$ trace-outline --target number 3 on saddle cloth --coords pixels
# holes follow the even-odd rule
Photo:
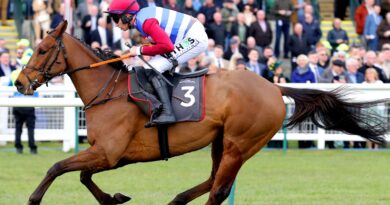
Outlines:
[[[194,121],[199,121],[203,120],[205,110],[204,91],[205,75],[209,69],[205,69],[192,73],[173,73],[173,75],[166,73],[164,75],[174,86],[172,87],[168,85],[169,92],[171,97],[171,103],[177,122]],[[160,103],[155,94],[152,86],[146,77],[151,74],[147,72],[156,72],[150,69],[145,69],[141,67],[136,67],[129,73],[128,82],[129,101],[133,101],[146,115],[152,118],[154,114],[158,114]]]

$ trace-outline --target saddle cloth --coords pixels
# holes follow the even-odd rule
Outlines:
[[[204,119],[205,105],[205,91],[204,93],[205,76],[207,69],[187,74],[179,73],[175,73],[172,75],[167,72],[163,74],[173,85],[173,87],[168,85],[169,92],[171,97],[171,102],[177,122],[194,121],[200,121]],[[139,67],[134,67],[134,69],[129,72],[128,81],[128,86],[129,100],[133,101],[149,118],[152,115],[154,110],[157,109],[156,105],[158,100],[152,86],[147,79],[147,72],[155,72],[152,70]]]

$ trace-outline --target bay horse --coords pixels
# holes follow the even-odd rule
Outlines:
[[[292,127],[306,119],[311,119],[316,125],[325,129],[330,129],[358,135],[376,143],[385,143],[384,134],[389,130],[382,118],[363,112],[355,112],[357,108],[369,107],[385,101],[351,103],[342,98],[344,93],[340,90],[324,91],[309,89],[297,89],[277,86],[249,71],[230,71],[208,75],[205,84],[206,97],[205,104],[205,116],[202,121],[177,123],[169,127],[169,148],[172,156],[177,156],[200,149],[211,144],[212,168],[210,177],[203,182],[177,195],[169,204],[173,205],[186,204],[205,193],[209,193],[206,205],[220,205],[227,197],[237,174],[243,164],[263,147],[282,126],[286,113],[283,95],[288,96],[295,100],[296,107],[287,125]],[[160,153],[156,128],[144,128],[144,124],[149,120],[134,103],[127,101],[127,73],[113,65],[106,65],[91,69],[88,65],[106,60],[103,55],[99,55],[81,41],[66,33],[67,22],[63,21],[57,28],[49,33],[36,48],[32,57],[15,82],[18,91],[29,96],[41,85],[46,83],[53,77],[65,74],[69,75],[84,105],[95,105],[86,110],[87,132],[90,147],[73,156],[54,164],[29,198],[28,205],[39,205],[45,193],[55,178],[70,171],[81,171],[80,180],[89,190],[100,204],[108,205],[125,203],[131,198],[119,193],[111,195],[102,191],[92,180],[92,174],[121,167],[133,163],[160,160]]]

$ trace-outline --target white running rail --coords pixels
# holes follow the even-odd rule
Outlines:
[[[40,98],[13,98],[13,93],[16,92],[15,87],[0,86],[0,141],[7,142],[14,142],[14,124],[11,107],[22,107],[31,106],[36,107],[37,119],[36,133],[35,137],[37,141],[63,141],[63,151],[68,151],[75,147],[75,137],[77,124],[79,128],[76,132],[80,135],[87,135],[86,130],[84,114],[79,108],[76,113],[76,107],[83,107],[82,101],[76,97],[76,92],[73,86],[58,86],[42,87],[38,89]],[[336,132],[330,132],[318,128],[309,121],[308,121],[298,128],[288,129],[287,136],[287,140],[312,140],[317,142],[317,149],[325,149],[325,141],[363,141],[362,137],[348,135]],[[354,92],[348,95],[349,99],[358,101],[390,98],[390,84],[375,85],[359,84],[348,84],[347,86]],[[331,90],[341,86],[338,84],[282,84],[285,86],[299,88],[311,88],[325,90]],[[390,123],[390,100],[389,103],[384,104],[377,107],[378,111],[384,115]],[[288,116],[292,113],[294,106],[292,101],[287,98],[283,98],[288,106]],[[284,136],[282,130],[274,136],[273,140],[283,140]],[[26,130],[24,130],[22,137],[23,142],[27,140]],[[76,126],[76,114],[79,119]]]

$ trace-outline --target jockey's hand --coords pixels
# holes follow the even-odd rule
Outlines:
[[[130,56],[135,57],[133,56],[141,55],[141,51],[140,53],[141,47],[137,46],[132,46],[130,49],[130,54],[129,52]]]

